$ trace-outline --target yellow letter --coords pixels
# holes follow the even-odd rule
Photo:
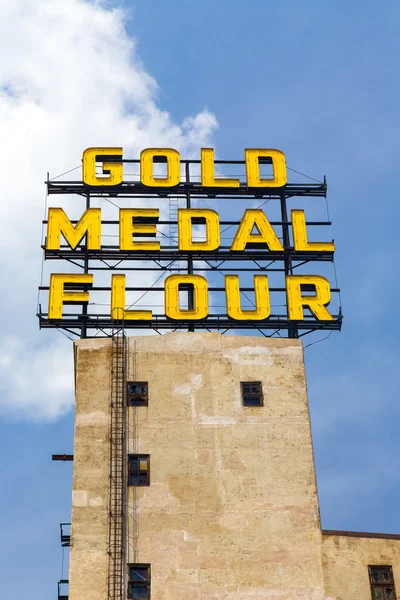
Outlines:
[[[284,153],[278,150],[270,149],[245,149],[246,174],[248,187],[283,187],[287,182],[286,162]],[[260,175],[259,162],[259,157],[267,157],[272,160],[273,172],[273,178],[261,179]]]
[[[60,250],[60,235],[62,234],[66,241],[72,249],[75,249],[84,236],[87,235],[87,250],[97,250],[101,248],[101,242],[100,238],[101,232],[101,208],[93,208],[86,210],[76,225],[73,225],[62,208],[49,208],[48,215],[48,224],[46,244],[46,249],[51,250]]]
[[[237,275],[226,275],[225,280],[227,311],[228,316],[236,320],[266,320],[270,315],[270,303],[268,281],[268,277],[264,275],[254,275],[255,301],[255,310],[243,310],[241,307],[240,297],[239,278]]]
[[[226,187],[235,188],[240,187],[240,183],[239,179],[229,179],[221,178],[215,179],[214,166],[214,150],[210,148],[201,148],[201,183],[203,187]]]
[[[220,240],[219,217],[216,211],[209,209],[178,209],[178,244],[179,250],[196,250],[200,249],[208,251],[216,250],[220,244]],[[206,241],[193,241],[192,236],[192,224],[200,224],[205,220],[206,229]]]
[[[306,227],[304,210],[292,210],[291,213],[294,248],[295,251],[311,251],[330,252],[334,252],[335,248],[333,242],[308,242]]]
[[[173,149],[166,148],[160,149],[150,148],[142,151],[140,155],[140,178],[143,185],[151,187],[170,187],[178,185],[180,182],[180,157],[179,152]],[[162,157],[167,159],[167,176],[164,178],[154,177],[153,173],[154,161],[154,157]]]
[[[121,274],[112,274],[111,295],[111,319],[120,320],[152,320],[152,311],[126,310],[125,307],[126,303],[125,299],[126,281],[125,275]]]
[[[304,306],[307,306],[318,320],[333,320],[332,316],[325,307],[330,303],[330,287],[329,282],[325,277],[308,275],[292,275],[286,277],[287,300],[288,310],[288,316],[289,320],[304,320]],[[315,286],[315,295],[311,296],[302,296],[301,286],[303,286]]]
[[[92,186],[113,186],[122,183],[123,179],[123,162],[113,162],[108,159],[111,157],[122,157],[123,151],[121,147],[104,147],[102,148],[88,148],[83,152],[82,167],[82,177],[84,184]],[[109,158],[102,164],[102,171],[104,175],[108,175],[108,177],[101,177],[96,174],[96,162],[99,162],[101,156],[106,156]]]
[[[80,303],[89,301],[89,292],[85,291],[65,291],[64,287],[66,283],[71,284],[85,284],[92,285],[93,281],[93,275],[89,274],[73,274],[69,273],[65,274],[51,274],[50,281],[50,287],[48,313],[48,319],[62,319],[62,306],[64,302],[76,302]]]
[[[203,276],[197,275],[170,275],[165,280],[165,309],[167,317],[176,320],[198,320],[206,318],[208,314],[208,285],[207,281]],[[193,286],[194,304],[193,309],[181,309],[179,305],[179,285],[186,286]]]
[[[243,216],[231,246],[231,251],[243,251],[248,243],[263,243],[267,244],[269,249],[273,251],[283,251],[284,249],[274,231],[263,211],[259,209],[246,209]],[[251,233],[254,227],[256,227],[259,233]]]
[[[159,217],[159,209],[120,209],[120,221],[119,225],[120,233],[120,250],[128,251],[141,250],[147,251],[154,250],[160,250],[160,242],[156,241],[134,241],[138,236],[145,237],[155,237],[157,232],[156,227],[156,222]]]

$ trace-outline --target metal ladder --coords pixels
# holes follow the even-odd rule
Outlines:
[[[169,223],[170,221],[169,230],[169,245],[174,249],[178,250],[178,217],[179,201],[178,197],[171,196],[169,199]],[[176,268],[178,272],[183,268],[179,260],[175,260],[173,264],[175,269]]]
[[[108,576],[107,580],[108,594],[108,600],[123,600],[126,596],[126,494],[127,487],[126,472],[126,375],[127,341],[123,328],[112,330],[111,368],[110,405],[110,430],[109,479],[108,534]]]
[[[169,199],[169,223],[170,221],[169,230],[170,246],[178,246],[178,214],[179,202],[178,197],[170,196]]]

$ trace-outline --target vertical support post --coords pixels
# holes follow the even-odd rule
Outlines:
[[[82,314],[81,337],[82,339],[87,337],[87,329],[88,307],[85,303],[82,308]],[[87,274],[89,273],[89,256],[87,246],[87,240],[84,247],[84,273]],[[86,210],[90,208],[90,192],[87,192],[86,197]],[[84,291],[88,291],[88,286],[84,286]]]
[[[190,182],[190,173],[189,162],[188,159],[185,163],[185,178],[187,186],[186,189],[186,208],[189,209],[191,208],[191,199],[189,186]],[[194,294],[192,289],[189,289],[188,294],[188,309],[190,310],[194,308]],[[189,251],[187,262],[187,271],[189,275],[193,274],[193,259]],[[195,331],[194,323],[190,322],[188,326],[188,331]]]
[[[289,252],[290,250],[290,240],[288,218],[287,205],[286,201],[285,188],[280,191],[280,204],[281,210],[282,230],[283,244],[285,253],[284,264],[285,277],[293,273],[292,262]],[[298,338],[298,328],[294,325],[288,327],[288,338]]]

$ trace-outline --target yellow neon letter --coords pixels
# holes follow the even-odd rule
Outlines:
[[[128,251],[141,250],[147,251],[154,250],[160,250],[160,242],[156,241],[135,241],[138,236],[145,237],[155,237],[157,232],[156,223],[159,217],[159,209],[120,209],[120,221],[119,225],[120,237],[120,250]]]
[[[178,209],[178,244],[179,250],[196,250],[200,249],[208,251],[216,250],[220,244],[220,238],[219,217],[216,211],[209,209]],[[193,241],[192,234],[192,224],[199,224],[205,221],[206,229],[206,241]]]
[[[112,274],[111,293],[111,319],[118,320],[152,320],[152,311],[128,310],[125,309],[126,302],[125,298],[126,292],[126,276],[123,274]]]
[[[266,320],[270,315],[270,302],[268,282],[268,277],[264,275],[254,275],[255,301],[255,310],[245,310],[241,309],[240,296],[239,279],[238,275],[225,275],[225,281],[227,312],[228,316],[236,320]]]
[[[64,287],[66,283],[73,284],[85,284],[92,285],[93,281],[93,275],[89,274],[74,274],[69,273],[65,274],[51,274],[50,281],[50,286],[48,312],[48,319],[62,319],[62,307],[64,302],[75,302],[80,303],[89,301],[89,291],[65,291]]]
[[[210,148],[201,148],[201,183],[203,187],[226,187],[235,188],[240,187],[240,183],[239,179],[235,179],[219,178],[215,179],[214,164],[214,150]]]
[[[248,187],[283,187],[287,182],[286,162],[284,153],[278,150],[270,149],[245,149],[246,174]],[[273,178],[262,179],[260,176],[259,158],[267,157],[272,160],[273,174]]]
[[[234,238],[231,248],[232,251],[243,251],[248,243],[263,243],[267,244],[269,249],[273,251],[283,251],[284,249],[263,211],[259,209],[246,209]],[[252,234],[252,231],[255,226],[259,233]]]
[[[75,226],[71,222],[62,208],[49,208],[48,215],[48,225],[46,243],[46,249],[51,250],[60,250],[60,239],[61,233],[72,249],[75,249],[84,236],[87,235],[87,250],[97,250],[101,248],[101,242],[100,238],[101,232],[101,208],[95,208],[87,209]]]
[[[208,314],[208,285],[207,281],[203,276],[197,275],[170,275],[165,280],[165,309],[167,317],[176,320],[198,320],[206,318]],[[193,286],[194,307],[191,309],[181,309],[179,305],[179,285],[188,286]]]
[[[123,149],[120,147],[105,147],[100,148],[89,148],[83,151],[82,166],[82,177],[84,184],[92,186],[113,186],[122,183],[123,179],[123,162],[113,162],[109,160],[103,163],[102,168],[103,175],[108,175],[108,177],[101,177],[96,174],[96,163],[101,159],[97,158],[102,156],[113,157],[122,157]]]
[[[304,210],[292,210],[291,213],[294,250],[299,251],[309,251],[334,252],[335,248],[333,242],[308,242]]]
[[[142,151],[140,155],[140,178],[143,185],[151,187],[170,187],[178,185],[180,182],[180,156],[178,151],[173,149],[167,148],[160,149],[150,148]],[[154,161],[154,157],[161,157],[166,158],[167,164],[167,176],[164,178],[154,177],[153,173]]]
[[[324,276],[301,275],[292,275],[286,277],[287,302],[288,308],[288,316],[289,320],[304,320],[304,307],[307,306],[318,320],[333,320],[333,317],[326,308],[330,301],[330,285],[328,280]],[[315,295],[311,296],[302,296],[301,285],[315,287]]]

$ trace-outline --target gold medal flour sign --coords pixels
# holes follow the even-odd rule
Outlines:
[[[328,308],[331,298],[331,288],[327,278],[318,274],[299,274],[297,266],[315,261],[333,261],[334,245],[332,241],[309,241],[305,211],[300,208],[287,209],[287,197],[322,194],[320,186],[292,186],[288,184],[285,156],[281,151],[272,149],[245,149],[243,161],[231,161],[244,166],[245,180],[217,176],[215,165],[226,164],[230,161],[214,161],[214,149],[202,148],[198,161],[182,161],[178,151],[170,148],[149,148],[142,151],[138,161],[124,160],[122,147],[107,148],[89,148],[82,153],[82,182],[63,182],[48,186],[50,193],[78,193],[86,198],[86,208],[78,220],[72,220],[61,207],[48,208],[47,233],[44,247],[46,258],[74,261],[84,272],[51,274],[48,290],[48,314],[40,314],[41,325],[62,327],[67,320],[69,327],[111,328],[117,320],[138,328],[147,324],[155,328],[163,324],[196,322],[216,328],[247,322],[247,326],[268,327],[271,320],[274,327],[296,331],[304,320],[313,329],[340,328],[341,316],[332,314]],[[158,264],[164,269],[162,313],[155,316],[151,306],[134,308],[127,305],[127,272],[120,272],[124,264],[139,264]],[[238,221],[228,226],[233,232],[229,247],[221,246],[221,233],[225,228],[216,209],[198,206],[201,197],[208,201],[210,197],[223,202],[239,200],[251,202],[249,208],[244,208]],[[162,246],[159,234],[166,222],[160,219],[160,208],[154,207],[154,198],[159,198],[160,204],[170,197],[185,198],[186,208],[176,209],[176,248]],[[270,291],[283,291],[270,286],[268,268],[258,263],[263,259],[283,263],[286,314],[274,315]],[[98,289],[109,294],[109,314],[92,315],[86,310],[91,301],[91,290],[96,290],[96,272],[100,270],[109,270],[109,284]],[[217,315],[218,327],[214,326],[216,315],[210,315],[210,293],[215,289],[208,283],[207,270],[220,272],[224,278],[223,290],[225,298],[225,312]],[[111,198],[113,205],[118,197],[131,199],[129,208],[119,207],[118,222],[102,220],[102,209],[90,206],[90,198]],[[271,222],[262,208],[254,207],[254,198],[280,199],[283,219],[278,223]],[[243,307],[241,301],[241,278],[251,276],[252,306]],[[103,245],[103,229],[111,223],[118,227],[117,245]],[[186,271],[169,274],[164,260],[187,261]],[[224,268],[224,264],[239,264],[252,260],[252,268],[244,275]],[[140,168],[137,181],[127,181],[124,170],[132,161]],[[66,305],[83,307],[81,314],[63,313]],[[188,166],[191,162],[197,169],[197,179],[188,177]],[[263,164],[271,165],[268,177],[261,174]],[[200,223],[203,233],[200,240],[194,233]],[[182,291],[187,291],[189,302],[182,303]],[[130,206],[136,197],[141,206],[136,208]],[[219,269],[211,262],[223,260]],[[151,198],[151,207],[145,208],[146,199]],[[197,207],[193,208],[190,201],[196,197]],[[128,291],[143,290],[134,286]]]

